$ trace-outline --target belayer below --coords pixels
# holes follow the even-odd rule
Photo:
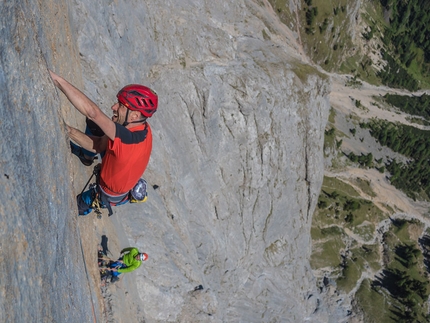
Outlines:
[[[125,248],[121,251],[120,257],[117,261],[113,261],[104,257],[100,250],[98,255],[99,261],[99,266],[102,277],[108,275],[112,276],[111,281],[112,283],[119,279],[118,276],[123,273],[131,272],[139,268],[142,262],[148,260],[148,255],[145,253],[140,253],[137,248],[133,247]]]
[[[129,201],[134,192],[141,190],[144,184],[146,193],[146,183],[140,179],[147,167],[152,149],[152,133],[147,119],[154,114],[158,106],[158,95],[148,87],[137,84],[127,85],[120,90],[117,95],[118,102],[111,107],[113,114],[112,119],[103,113],[99,107],[84,94],[63,78],[50,71],[54,84],[61,90],[76,109],[85,116],[87,125],[85,133],[67,125],[68,135],[76,144],[71,142],[72,153],[79,157],[82,163],[87,166],[91,166],[96,155],[100,154],[102,161],[97,177],[97,182],[86,191],[77,196],[78,209],[79,215],[88,215],[94,208],[107,207],[112,215],[111,205],[120,205]],[[140,201],[136,197],[133,201]]]

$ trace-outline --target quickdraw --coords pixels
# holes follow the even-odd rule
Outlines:
[[[100,219],[102,218],[101,205],[100,206],[99,194],[97,191],[94,199],[91,205],[91,208],[93,208],[95,213],[96,213],[97,218]]]

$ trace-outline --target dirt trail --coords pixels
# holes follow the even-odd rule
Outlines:
[[[430,221],[429,217],[430,203],[414,201],[390,184],[385,175],[374,169],[368,169],[347,167],[339,170],[333,169],[325,169],[325,176],[334,177],[350,185],[360,194],[361,198],[372,201],[378,208],[390,214],[394,212],[390,218],[399,218],[416,219],[424,223],[425,227],[430,227]],[[390,111],[388,106],[384,106],[380,101],[377,105],[373,104],[375,97],[383,96],[387,93],[406,95],[421,95],[427,91],[421,91],[413,93],[403,90],[393,89],[382,86],[379,87],[371,85],[365,82],[358,88],[353,88],[345,86],[349,76],[331,74],[332,90],[330,94],[330,103],[333,108],[345,115],[351,114],[356,115],[361,119],[377,118],[414,126],[423,129],[429,129],[429,127],[423,127],[419,125],[410,123],[406,118],[410,115],[402,113],[397,113]],[[362,179],[370,183],[370,187],[377,196],[370,196],[361,190],[355,183],[357,179]],[[389,218],[378,224],[373,241],[381,241],[382,234],[390,223]],[[349,237],[361,243],[366,243],[352,234],[348,234]],[[359,140],[355,140],[352,144],[366,149]],[[359,100],[363,108],[360,109],[355,106],[355,100]],[[377,273],[367,272],[366,276],[372,276]]]
[[[390,121],[414,126],[423,129],[423,128],[430,129],[430,127],[423,127],[417,124],[413,124],[406,120],[408,114],[400,113],[396,113],[389,110],[380,108],[371,102],[375,102],[374,97],[382,96],[388,93],[393,93],[405,95],[421,95],[427,91],[421,91],[413,93],[403,90],[393,89],[382,86],[378,87],[364,82],[362,86],[358,88],[353,88],[345,86],[348,76],[342,75],[331,74],[332,84],[332,90],[330,94],[330,104],[336,110],[341,112],[346,115],[353,114],[357,115],[361,119],[366,119],[374,117]],[[429,204],[416,202],[409,198],[403,193],[399,191],[387,181],[385,175],[380,173],[374,169],[349,168],[338,171],[333,169],[324,171],[326,176],[337,177],[342,180],[355,187],[365,200],[370,198],[351,182],[354,179],[359,178],[370,181],[372,190],[378,195],[370,200],[385,211],[387,206],[397,211],[406,213],[421,220],[427,224],[428,218],[422,216],[428,212]],[[359,100],[365,109],[356,108],[354,100]],[[356,145],[361,145],[360,141],[356,139]]]
[[[332,84],[332,90],[330,94],[330,103],[332,107],[346,114],[354,113],[362,119],[378,118],[393,122],[397,122],[423,129],[430,130],[430,127],[425,127],[408,121],[407,118],[411,115],[404,113],[394,112],[394,108],[380,102],[377,102],[377,98],[383,96],[388,93],[395,94],[420,96],[424,93],[428,93],[428,91],[420,91],[412,93],[405,90],[393,89],[383,86],[374,86],[362,81],[362,86],[356,88],[345,86],[346,83],[350,77],[345,75],[341,75],[331,74]],[[355,100],[359,100],[364,109],[357,108],[355,105]]]
[[[406,213],[412,217],[420,219],[423,222],[430,225],[430,219],[424,216],[422,216],[428,212],[428,203],[414,201],[406,196],[404,193],[398,190],[392,185],[388,181],[385,176],[374,169],[369,169],[350,168],[338,172],[331,170],[326,170],[325,175],[329,177],[334,177],[347,183],[353,187],[360,194],[361,198],[366,199],[371,201],[382,210],[388,212],[392,209],[400,213]],[[371,188],[377,196],[374,197],[370,197],[357,186],[353,182],[358,178],[365,180],[369,182]]]
[[[417,219],[423,223],[426,228],[430,227],[430,220],[429,215],[430,203],[414,201],[390,184],[385,175],[374,169],[366,169],[350,167],[339,169],[330,168],[325,170],[325,176],[334,177],[352,186],[362,198],[373,202],[379,208],[391,216],[377,225],[373,239],[365,241],[350,230],[344,229],[347,236],[346,241],[356,241],[361,244],[377,243],[383,240],[382,236],[389,227],[393,218]],[[396,113],[392,111],[380,101],[378,105],[374,104],[376,98],[387,93],[395,93],[405,95],[422,95],[425,91],[411,93],[406,91],[374,86],[364,82],[358,89],[345,86],[349,76],[331,74],[332,88],[330,95],[330,104],[337,111],[346,116],[351,114],[356,115],[362,120],[375,117],[393,122],[398,122],[420,128],[430,129],[430,128],[411,123],[406,119],[409,115],[402,113]],[[352,298],[357,288],[361,285],[361,281],[366,278],[374,279],[378,273],[367,267],[355,287],[348,295]],[[358,178],[370,182],[370,187],[377,196],[370,196],[355,184]],[[368,149],[360,140],[351,137],[347,145]],[[354,100],[359,100],[364,108],[357,108]],[[344,125],[335,124],[336,129]],[[379,244],[381,254],[383,246]]]

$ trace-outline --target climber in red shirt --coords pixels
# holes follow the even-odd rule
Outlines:
[[[146,86],[135,84],[127,85],[118,92],[117,96],[118,102],[111,107],[113,114],[112,119],[103,113],[99,107],[84,94],[63,78],[50,71],[54,84],[62,91],[77,110],[87,118],[87,129],[86,133],[67,125],[68,135],[76,144],[71,143],[72,152],[80,158],[81,162],[87,166],[91,165],[96,154],[101,154],[102,160],[98,183],[96,186],[77,196],[78,202],[79,215],[86,215],[92,211],[92,206],[95,196],[110,209],[110,205],[115,205],[128,199],[129,192],[134,188],[143,174],[148,164],[152,148],[152,132],[146,118],[151,117],[157,109],[158,103],[158,97],[156,93]]]

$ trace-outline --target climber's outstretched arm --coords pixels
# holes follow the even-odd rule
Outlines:
[[[116,131],[116,127],[114,122],[106,115],[102,112],[100,108],[84,94],[79,90],[63,78],[51,71],[50,72],[51,77],[56,87],[60,89],[66,96],[75,108],[81,113],[89,119],[95,122],[103,131],[110,139],[114,140]]]

